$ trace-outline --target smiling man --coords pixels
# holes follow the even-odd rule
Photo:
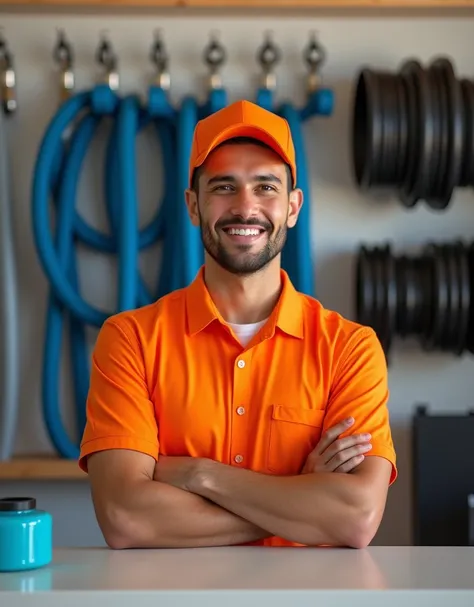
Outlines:
[[[374,331],[323,307],[319,301],[296,291],[280,262],[288,230],[295,226],[304,199],[297,183],[295,153],[289,127],[284,119],[247,101],[239,101],[199,122],[195,129],[186,202],[190,221],[201,229],[206,261],[191,284],[145,307],[112,316],[102,327],[94,351],[86,424],[79,464],[89,475],[97,521],[111,548],[212,546],[238,544],[275,546],[330,545],[363,548],[372,541],[383,515],[389,486],[397,478],[396,461],[389,424],[387,374],[384,354]]]

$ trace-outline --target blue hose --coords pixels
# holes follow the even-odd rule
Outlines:
[[[333,92],[329,89],[319,89],[309,96],[305,106],[299,110],[289,103],[285,103],[276,108],[274,104],[272,91],[265,89],[260,89],[257,94],[257,103],[262,107],[278,114],[287,120],[291,131],[295,149],[297,168],[297,186],[303,191],[304,203],[301,209],[297,224],[288,233],[287,241],[282,252],[282,267],[286,270],[296,289],[301,292],[311,296],[315,296],[315,281],[314,258],[311,245],[312,219],[311,184],[306,161],[305,143],[303,133],[303,122],[317,115],[331,115],[333,108]]]
[[[46,429],[57,452],[65,458],[77,459],[86,419],[86,402],[89,385],[88,351],[85,332],[86,324],[99,328],[111,314],[145,305],[171,291],[185,286],[193,280],[203,261],[203,250],[198,229],[189,222],[183,198],[188,176],[188,160],[196,121],[228,103],[224,91],[214,90],[202,108],[191,97],[184,100],[179,111],[172,107],[164,90],[151,87],[147,106],[142,105],[133,94],[121,98],[107,86],[101,85],[91,90],[74,95],[61,106],[46,129],[36,160],[32,190],[32,212],[34,237],[39,259],[50,285],[43,359],[42,406]],[[104,176],[104,196],[110,233],[102,233],[86,223],[76,210],[77,190],[83,162],[102,120],[112,121],[112,125],[106,153]],[[159,210],[148,225],[139,230],[136,158],[135,153],[137,133],[148,126],[154,129],[160,141],[162,151],[165,185]],[[116,309],[101,310],[87,303],[80,294],[75,247],[78,241],[97,251],[117,256],[119,271]],[[76,421],[76,431],[74,439],[67,434],[61,419],[59,396],[62,337],[66,318],[69,324]],[[169,261],[161,265],[155,289],[149,289],[140,275],[138,265],[140,252],[161,240],[163,258]],[[53,238],[48,220],[50,199],[56,208],[56,230]],[[66,139],[64,133],[72,127],[72,135]]]
[[[185,97],[178,110],[172,106],[165,91],[151,86],[146,106],[133,95],[121,97],[104,84],[89,90],[73,96],[61,106],[46,129],[38,154],[34,171],[32,193],[32,214],[35,243],[41,265],[50,285],[43,359],[42,408],[46,429],[57,452],[65,458],[77,459],[86,419],[86,402],[89,385],[88,351],[85,332],[86,325],[99,328],[110,315],[145,305],[170,292],[188,285],[194,278],[204,260],[204,253],[198,228],[189,221],[184,196],[188,181],[188,163],[194,129],[197,121],[227,105],[227,94],[221,89],[213,90],[202,107],[191,97]],[[297,289],[310,294],[314,293],[310,230],[310,195],[301,122],[316,114],[330,114],[332,110],[332,95],[330,91],[321,90],[310,98],[301,111],[287,103],[276,111],[288,120],[295,142],[298,167],[298,184],[304,192],[305,202],[298,224],[289,234],[282,261]],[[76,210],[77,189],[83,163],[99,126],[105,120],[112,122],[105,158],[104,183],[104,199],[109,226],[108,234],[101,232],[86,223]],[[154,128],[161,145],[165,183],[161,203],[156,214],[147,226],[139,230],[136,155],[136,136],[145,128]],[[119,271],[115,310],[103,310],[90,305],[80,294],[75,246],[79,242],[99,252],[117,256]],[[69,436],[62,423],[58,396],[63,332],[66,318],[69,324],[76,421],[75,438]],[[160,241],[163,260],[154,289],[150,289],[139,273],[139,253]],[[271,92],[261,90],[258,97],[260,105],[272,111],[273,103]],[[53,237],[48,219],[50,199],[56,208],[56,231]],[[73,133],[66,138],[65,131]]]

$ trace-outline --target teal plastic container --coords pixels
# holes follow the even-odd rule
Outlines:
[[[29,570],[45,566],[52,561],[52,516],[47,512],[36,509],[36,499],[28,497],[8,497],[0,499],[0,572]]]

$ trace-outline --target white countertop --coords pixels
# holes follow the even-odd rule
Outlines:
[[[91,607],[104,606],[107,599],[113,607],[249,607],[253,606],[290,607],[340,607],[382,607],[474,607],[474,547],[370,547],[366,549],[224,547],[220,548],[112,551],[106,548],[76,549],[55,549],[53,563],[41,569],[20,573],[0,573],[0,607],[83,607],[86,599]]]

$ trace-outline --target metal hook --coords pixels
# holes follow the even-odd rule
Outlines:
[[[57,42],[54,48],[53,53],[53,57],[57,64],[64,69],[71,69],[73,64],[74,56],[71,44],[67,40],[64,30],[60,29],[57,29]]]
[[[16,94],[16,78],[13,61],[13,57],[3,36],[3,28],[0,33],[0,64],[2,73],[0,86],[1,86],[2,103],[4,112],[8,114],[15,112],[18,106]]]
[[[168,68],[169,62],[169,58],[165,48],[161,28],[154,31],[154,41],[151,47],[150,54],[150,60],[156,67],[157,72],[155,79],[156,86],[166,90],[169,90],[171,83],[170,74]]]
[[[308,80],[308,87],[309,91],[314,92],[320,85],[321,81],[320,70],[326,59],[326,51],[318,41],[316,31],[311,31],[309,42],[303,53],[303,57],[309,69]]]
[[[75,81],[73,69],[72,68],[74,59],[74,55],[71,44],[67,41],[66,36],[63,30],[57,29],[57,42],[53,51],[53,58],[58,65],[60,70],[60,95],[61,101],[64,101],[70,97],[74,88]]]
[[[204,51],[204,60],[210,68],[212,70],[216,70],[222,66],[227,59],[226,52],[224,47],[219,40],[219,32],[213,31],[210,35],[210,40]]]
[[[208,66],[210,70],[209,81],[209,85],[211,89],[217,89],[223,86],[221,74],[219,72],[228,57],[225,49],[219,39],[219,32],[214,31],[210,33],[210,41],[204,50],[203,57],[204,61]]]
[[[112,44],[108,38],[106,29],[101,32],[101,38],[96,53],[96,61],[105,69],[105,74],[102,80],[113,90],[117,90],[119,87],[119,77],[117,68],[118,62],[116,55],[113,50]]]
[[[115,69],[117,64],[117,60],[112,48],[112,45],[107,35],[107,33],[105,30],[101,32],[101,39],[98,47],[96,53],[96,59],[98,63],[108,70],[111,71]]]
[[[274,71],[275,66],[281,61],[281,52],[278,46],[273,42],[273,32],[267,31],[265,34],[264,42],[259,49],[257,53],[257,59],[261,66],[263,71],[262,86],[267,89],[274,89],[276,86],[276,75]]]

